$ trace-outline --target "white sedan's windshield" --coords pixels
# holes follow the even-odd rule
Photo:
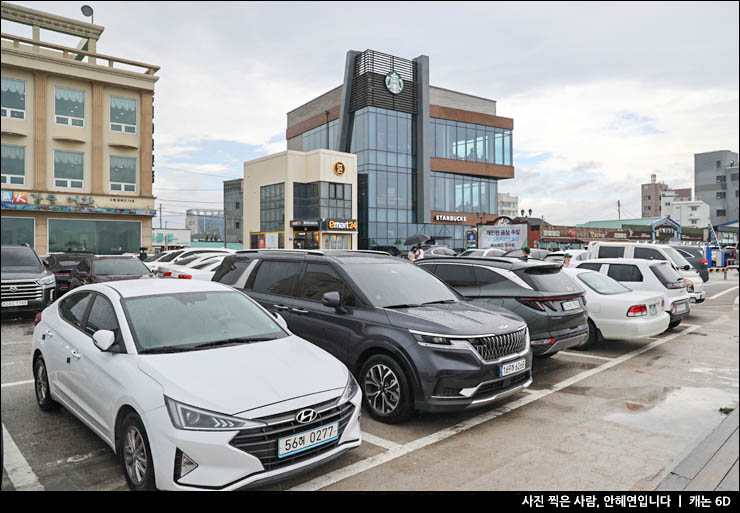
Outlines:
[[[624,293],[632,291],[630,289],[619,282],[609,277],[598,272],[584,272],[578,274],[578,279],[596,292],[603,295],[611,295]]]
[[[690,264],[679,252],[672,248],[664,248],[665,252],[676,266],[680,268],[687,266],[691,267]]]

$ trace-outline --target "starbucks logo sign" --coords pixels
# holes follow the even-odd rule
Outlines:
[[[393,94],[398,94],[402,92],[404,85],[403,80],[398,72],[392,71],[387,73],[385,79],[385,83],[388,90]]]

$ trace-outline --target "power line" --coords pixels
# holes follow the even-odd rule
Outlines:
[[[192,192],[193,191],[223,191],[223,188],[211,189],[200,189],[202,188],[194,189],[170,188],[161,188],[155,185],[152,186],[160,190],[175,191],[188,191]]]
[[[214,173],[204,172],[191,170],[183,168],[178,168],[159,164],[155,167],[175,171],[186,172],[204,175],[216,177],[220,177],[234,179],[239,179],[244,177],[226,175],[222,175]]]

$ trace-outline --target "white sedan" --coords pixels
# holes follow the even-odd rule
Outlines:
[[[155,289],[144,279],[83,286],[68,293],[37,316],[33,339],[33,371],[38,406],[45,411],[62,404],[107,443],[120,458],[127,483],[132,490],[229,490],[272,482],[319,465],[361,444],[359,421],[361,397],[360,388],[344,364],[320,348],[290,333],[281,317],[272,315],[245,295],[219,283],[184,280],[162,280]]]
[[[598,272],[581,268],[563,270],[582,285],[586,292],[586,302],[589,319],[589,341],[577,349],[586,349],[593,346],[600,337],[604,339],[626,339],[652,337],[667,330],[671,317],[665,310],[663,297],[659,293],[634,291],[611,278]]]
[[[186,263],[170,264],[162,264],[157,271],[157,276],[161,278],[168,278],[191,279],[210,281],[216,269],[227,255],[218,253],[214,254],[207,254],[203,256],[194,257],[181,261]]]

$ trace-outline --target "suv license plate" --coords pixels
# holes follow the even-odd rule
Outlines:
[[[282,458],[338,439],[339,422],[334,423],[323,426],[288,437],[285,437],[278,440],[278,457]]]
[[[526,366],[526,359],[521,359],[510,363],[500,365],[499,368],[500,369],[499,376],[502,377],[524,370]]]
[[[566,311],[577,309],[581,306],[580,305],[579,301],[576,300],[572,301],[562,302],[563,310]]]
[[[29,305],[27,300],[19,300],[17,301],[6,301],[1,303],[1,307],[10,307],[21,306],[25,306]]]

